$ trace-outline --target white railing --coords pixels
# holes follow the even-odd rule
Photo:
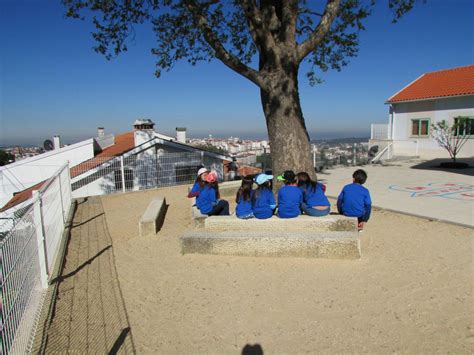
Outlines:
[[[29,351],[48,284],[50,274],[55,264],[62,240],[65,221],[71,207],[71,189],[68,165],[63,165],[43,186],[40,191],[34,191],[30,207],[18,211],[13,228],[5,234],[0,242],[0,288],[1,292],[0,307],[0,354],[16,353],[24,353]]]
[[[389,125],[387,124],[371,124],[371,139],[374,140],[382,140],[389,139]]]
[[[202,166],[217,171],[219,177],[223,180],[223,164],[221,160],[207,156],[198,152],[145,154],[125,157],[103,157],[91,159],[71,169],[73,198],[122,192],[133,191],[192,183],[195,179],[197,170]]]

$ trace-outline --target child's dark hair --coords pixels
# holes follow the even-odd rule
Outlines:
[[[254,193],[252,197],[252,206],[254,206],[257,199],[263,190],[267,189],[267,190],[271,191],[271,181],[268,180],[262,184],[258,185],[258,186]]]
[[[205,183],[210,186],[210,187],[215,189],[216,191],[216,198],[219,199],[220,199],[220,194],[218,184],[218,182],[216,181],[212,182],[208,183],[210,182]]]
[[[236,195],[236,203],[239,203],[240,199],[242,199],[245,201],[250,201],[251,199],[251,194],[253,182],[253,178],[246,176],[244,177],[243,177],[241,186],[238,191]]]
[[[308,189],[315,190],[316,188],[317,182],[312,180],[307,172],[301,172],[296,175],[298,183],[298,187],[302,187],[305,191],[308,191]]]
[[[367,178],[367,174],[364,170],[360,169],[359,169],[355,171],[352,176],[353,176],[354,182],[358,183],[358,184],[362,185],[366,182]]]

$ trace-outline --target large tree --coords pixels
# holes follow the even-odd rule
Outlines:
[[[229,68],[252,82],[259,87],[270,142],[274,173],[279,173],[286,169],[314,172],[311,159],[309,138],[299,99],[298,74],[301,63],[306,59],[310,64],[307,76],[311,84],[321,82],[316,70],[340,69],[348,63],[348,59],[358,54],[359,34],[364,28],[362,21],[370,15],[376,0],[329,0],[325,1],[289,0],[117,0],[62,0],[67,9],[67,17],[82,18],[90,14],[97,30],[93,35],[98,44],[94,49],[109,59],[127,50],[127,40],[133,33],[133,25],[151,21],[156,38],[156,47],[151,50],[156,57],[156,75],[160,76],[162,70],[170,70],[178,60],[186,59],[193,65],[202,60],[218,59]],[[385,0],[393,14],[394,23],[411,8],[417,0]]]

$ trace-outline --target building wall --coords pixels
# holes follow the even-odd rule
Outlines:
[[[14,192],[21,191],[51,177],[61,166],[69,161],[70,166],[74,166],[82,162],[94,157],[94,140],[90,139],[85,141],[54,150],[1,167],[0,168],[0,206],[4,206],[13,196]]]
[[[392,134],[394,155],[405,156],[419,156],[426,159],[441,158],[449,158],[449,154],[445,149],[440,147],[430,136],[426,137],[411,136],[411,123],[413,119],[430,119],[430,125],[443,120],[447,120],[451,125],[455,117],[462,116],[467,116],[474,117],[474,96],[461,97],[392,104],[393,110],[393,121]],[[474,156],[474,137],[471,137],[459,153],[458,157],[470,157]]]

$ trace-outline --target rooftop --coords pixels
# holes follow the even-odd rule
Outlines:
[[[470,95],[474,95],[474,65],[426,73],[421,76],[388,99],[386,103],[396,103],[400,102],[424,100],[428,99]]]

